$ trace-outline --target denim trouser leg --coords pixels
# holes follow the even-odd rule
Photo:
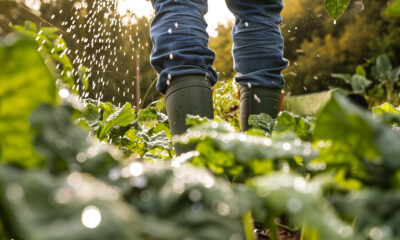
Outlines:
[[[151,56],[151,62],[154,68],[160,75],[156,86],[161,93],[165,93],[169,80],[182,75],[207,75],[213,85],[217,82],[217,75],[212,66],[216,55],[208,47],[208,35],[206,31],[207,24],[204,19],[204,15],[207,11],[207,0],[152,0],[155,11],[155,17],[152,22],[150,31],[153,44],[153,48]],[[283,88],[284,82],[281,72],[288,64],[287,60],[283,58],[283,40],[279,25],[281,18],[280,13],[283,7],[282,0],[226,0],[228,7],[236,17],[235,25],[233,31],[233,38],[234,42],[233,53],[235,64],[234,68],[237,73],[235,80],[240,84],[244,85],[249,83],[253,86],[276,88]]]
[[[235,64],[234,69],[237,74],[235,78],[236,82],[242,85],[247,85],[272,88],[282,88],[284,84],[284,80],[281,71],[287,67],[288,61],[283,58],[283,38],[281,33],[279,24],[281,20],[280,14],[283,7],[282,0],[226,0],[227,6],[235,16],[235,25],[232,32],[234,45],[233,50],[234,62]]]
[[[206,31],[207,26],[204,17],[208,9],[207,0],[151,0],[155,11],[155,16],[152,22],[150,32],[153,44],[153,48],[151,56],[151,62],[153,67],[159,75],[159,78],[156,86],[159,91],[164,94],[168,85],[168,81],[183,75],[200,75],[207,76],[214,85],[217,80],[217,75],[212,66],[215,59],[215,53],[208,48],[209,37]]]

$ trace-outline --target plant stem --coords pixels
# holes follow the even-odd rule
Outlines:
[[[273,240],[279,240],[277,232],[277,227],[274,221],[274,217],[272,216],[271,215],[268,219],[268,221],[267,225],[270,232],[270,239]]]
[[[255,240],[254,238],[253,231],[253,227],[251,219],[251,213],[250,211],[246,213],[245,214],[243,217],[243,221],[242,219],[244,226],[246,238],[246,240]]]

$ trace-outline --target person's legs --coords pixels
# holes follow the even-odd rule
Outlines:
[[[155,11],[155,16],[151,24],[150,32],[153,45],[153,49],[151,55],[151,63],[153,67],[159,75],[159,78],[156,87],[161,93],[165,94],[168,85],[175,78],[179,76],[190,75],[199,75],[208,77],[213,86],[217,81],[217,75],[212,66],[215,59],[215,53],[208,48],[209,37],[206,31],[207,25],[204,16],[208,9],[207,0],[151,0]]]
[[[166,108],[172,136],[184,133],[188,127],[185,123],[187,114],[197,115],[204,117],[213,118],[213,111],[211,85],[215,84],[217,80],[217,75],[212,66],[216,55],[208,47],[208,35],[206,31],[207,25],[203,17],[207,11],[207,0],[152,0],[153,6],[155,10],[155,16],[152,22],[150,31],[153,44],[153,48],[151,56],[151,62],[159,77],[156,87],[161,93],[165,94]],[[176,152],[179,154],[190,150],[190,148],[181,148],[176,145]]]
[[[235,64],[234,68],[237,73],[235,80],[240,84],[241,100],[241,114],[242,130],[245,131],[249,127],[247,120],[249,115],[265,112],[274,117],[279,113],[280,99],[280,92],[284,84],[284,80],[280,72],[287,67],[288,61],[283,58],[283,39],[279,25],[281,21],[280,13],[283,7],[282,0],[226,0],[228,7],[236,17],[235,24],[233,31],[233,40],[234,42],[233,53]]]

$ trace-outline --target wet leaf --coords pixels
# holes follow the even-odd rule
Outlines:
[[[328,13],[332,18],[336,20],[337,19],[342,15],[349,5],[350,1],[351,0],[325,0],[325,6]]]
[[[190,238],[196,240],[208,239],[211,240],[230,239],[233,235],[244,240],[244,230],[242,224],[242,216],[247,209],[247,205],[242,203],[235,196],[235,192],[226,181],[214,177],[204,169],[193,168],[186,165],[176,168],[172,168],[166,165],[160,164],[156,165],[145,165],[143,174],[137,177],[131,179],[135,186],[125,193],[127,201],[136,207],[142,215],[144,239],[158,239],[168,240],[185,239]]]
[[[274,131],[277,132],[285,132],[290,131],[295,132],[297,136],[301,139],[305,141],[311,141],[312,139],[312,130],[313,119],[309,117],[307,118],[303,118],[299,116],[293,114],[289,112],[283,111],[285,112],[281,112],[277,118],[277,123]]]
[[[0,166],[0,207],[5,210],[0,213],[1,218],[5,220],[8,228],[15,238],[38,240],[102,239],[106,240],[113,239],[138,239],[140,219],[134,208],[123,202],[118,191],[104,183],[88,175],[75,172],[67,176],[53,176],[44,171],[35,170],[26,172],[9,167]],[[84,212],[91,207],[92,213]]]
[[[265,113],[262,113],[258,115],[250,115],[249,118],[249,124],[252,128],[257,129],[263,130],[265,132],[270,136],[271,135],[276,123],[275,124],[275,119],[274,119],[269,115]]]
[[[119,126],[124,127],[129,125],[135,118],[135,111],[128,102],[127,104],[126,104],[122,107],[112,114],[108,116],[106,120],[105,119],[104,124],[100,131],[99,136],[100,139],[104,139],[106,136],[114,126]]]
[[[312,182],[308,182],[305,178],[298,176],[285,173],[275,173],[265,177],[258,177],[249,181],[248,184],[256,191],[258,195],[264,199],[264,207],[274,216],[279,216],[283,213],[287,213],[296,224],[306,224],[308,228],[316,229],[319,239],[329,240],[344,239],[352,239],[352,230],[350,226],[338,218],[325,199],[322,194],[320,183],[316,181]]]

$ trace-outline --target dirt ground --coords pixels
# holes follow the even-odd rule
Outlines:
[[[289,230],[282,228],[278,228],[278,236],[280,240],[300,240],[300,236],[298,233],[289,231]],[[258,233],[257,236],[257,240],[268,240],[270,239],[268,230],[266,230]]]

